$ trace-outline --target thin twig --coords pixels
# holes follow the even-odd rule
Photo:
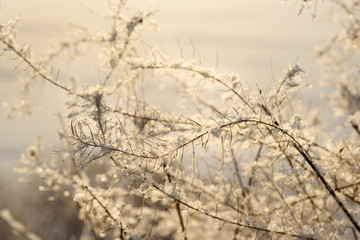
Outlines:
[[[268,229],[254,226],[237,222],[225,219],[218,216],[205,211],[193,206],[188,203],[187,203],[168,193],[162,189],[154,183],[152,183],[152,186],[164,194],[172,199],[193,210],[200,213],[217,220],[234,225],[243,227],[251,229],[258,231],[261,231],[270,233],[274,233],[282,235],[286,235],[302,239],[315,239],[311,237],[305,237],[300,235],[292,234],[291,233]]]
[[[293,147],[297,150],[312,169],[315,173],[316,175],[324,185],[326,189],[330,194],[341,209],[359,233],[360,231],[360,227],[359,225],[351,214],[340,199],[332,188],[322,175],[319,170],[315,165],[310,155],[297,140],[290,134],[286,131],[280,127],[276,125],[264,122],[258,120],[248,119],[243,119],[236,122],[233,122],[222,125],[221,127],[226,127],[231,125],[240,123],[244,122],[248,122],[262,125],[271,127],[276,129],[288,136],[293,142]]]

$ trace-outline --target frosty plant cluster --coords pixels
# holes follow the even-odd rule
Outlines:
[[[55,196],[64,195],[77,204],[79,217],[93,239],[347,239],[358,239],[360,216],[359,94],[359,3],[355,0],[343,2],[335,1],[344,29],[318,52],[324,68],[324,79],[337,88],[329,103],[349,121],[343,123],[340,130],[346,134],[345,138],[329,140],[328,133],[325,129],[326,119],[320,119],[317,108],[304,110],[297,94],[308,87],[305,70],[298,64],[289,65],[282,78],[274,83],[271,89],[245,89],[238,75],[230,73],[218,73],[215,68],[204,68],[194,49],[193,58],[173,60],[141,39],[144,33],[157,27],[152,19],[155,11],[131,11],[125,1],[109,1],[108,28],[95,30],[86,26],[75,26],[76,32],[58,44],[45,58],[38,60],[32,57],[31,48],[17,42],[16,37],[20,20],[12,20],[1,25],[0,39],[2,57],[15,59],[19,71],[23,70],[25,90],[32,85],[44,82],[68,97],[63,129],[59,129],[58,134],[64,145],[56,148],[53,155],[45,154],[40,141],[23,154],[18,172],[28,179],[37,178],[43,182],[39,190],[52,192]],[[86,60],[89,53],[96,58],[101,78],[97,83],[87,86],[85,79],[73,80],[64,79],[56,73],[56,60],[68,55],[70,61]],[[145,96],[151,93],[146,86],[163,86],[176,90],[179,104],[166,109],[148,101]],[[17,112],[33,112],[30,92],[25,91],[21,102],[8,109],[11,117]],[[316,1],[299,1],[313,7]]]

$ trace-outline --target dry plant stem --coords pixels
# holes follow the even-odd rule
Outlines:
[[[181,225],[182,231],[184,234],[186,230],[185,227],[183,219],[181,212],[180,206],[180,202],[178,201],[176,201],[176,208],[179,220]],[[187,240],[186,234],[184,238],[186,240]]]
[[[360,137],[360,130],[358,124],[355,122],[351,121],[351,125],[352,127],[356,132]]]
[[[222,128],[229,127],[236,124],[245,123],[251,123],[258,124],[273,128],[278,130],[290,138],[293,142],[293,146],[301,155],[304,159],[314,171],[316,175],[324,185],[326,189],[330,194],[359,233],[360,231],[360,227],[354,218],[345,206],[335,192],[324,178],[318,169],[314,164],[310,156],[307,152],[295,138],[285,130],[278,126],[273,124],[257,120],[247,119],[243,119],[238,121],[228,123],[219,127]],[[143,155],[143,156],[132,153],[130,153],[114,148],[108,148],[108,150],[113,151],[119,151],[127,155],[132,155],[135,157],[145,158],[152,159],[157,159],[163,157],[165,157],[169,155],[177,149],[180,149],[192,143],[198,139],[209,133],[207,131],[186,142],[169,152],[161,156],[149,156]],[[78,135],[74,133],[74,129],[72,128],[74,137]],[[96,147],[99,147],[91,143],[86,143]],[[79,138],[77,139],[80,141],[82,140]],[[179,216],[180,220],[182,218]]]
[[[360,233],[360,227],[359,225],[354,218],[334,191],[322,175],[317,167],[315,166],[311,157],[308,153],[302,146],[293,136],[283,129],[275,125],[257,120],[254,120],[248,119],[246,120],[240,120],[236,122],[232,122],[221,126],[221,128],[244,122],[248,122],[262,125],[274,128],[280,131],[289,137],[293,142],[293,146],[301,155],[304,159],[309,165],[315,173],[316,175],[324,185],[326,189],[330,194],[342,210],[353,225],[358,232]]]
[[[295,216],[289,205],[281,192],[277,187],[275,183],[271,180],[269,176],[264,170],[265,169],[260,169],[264,172],[263,173],[268,180],[272,185],[273,188],[277,193],[282,200],[284,204],[288,210],[293,219],[293,220],[299,228],[299,229],[303,230],[303,229],[300,223],[297,221]]]
[[[303,239],[315,239],[310,237],[306,237],[294,234],[290,234],[286,232],[272,230],[249,225],[236,222],[222,218],[208,212],[199,209],[185,202],[170,194],[166,192],[154,183],[152,183],[152,186],[167,196],[171,198],[185,206],[195,211],[203,214],[214,219],[227,223],[246,228],[252,229],[257,231],[261,231],[271,233],[275,233],[275,234],[292,236],[293,237]]]
[[[176,209],[180,223],[182,230],[182,231],[184,234],[186,230],[183,219],[181,212],[180,206],[180,202],[178,201],[176,201],[175,206],[176,204]],[[170,184],[172,180],[171,181],[171,176],[167,171],[166,175],[169,182]],[[164,165],[164,169],[166,167],[166,163],[164,161],[163,167]],[[186,240],[187,240],[186,234],[184,238]]]
[[[69,89],[57,83],[53,80],[40,71],[34,64],[30,62],[30,60],[26,58],[23,54],[13,47],[13,45],[8,43],[5,39],[1,38],[0,37],[0,41],[3,43],[10,49],[20,58],[32,69],[34,70],[36,74],[37,74],[42,78],[51,83],[57,87],[69,93],[71,93],[73,92]]]
[[[103,204],[95,195],[87,186],[84,186],[85,190],[90,193],[90,194],[96,201],[102,207],[106,213],[113,221],[113,222],[118,224],[119,226],[120,224],[120,238],[121,240],[125,240],[126,231],[123,227],[123,226],[122,222],[116,219]]]
[[[230,86],[225,82],[221,79],[217,77],[206,72],[202,72],[201,70],[195,69],[191,67],[185,67],[166,65],[145,65],[141,66],[135,66],[144,69],[172,69],[183,70],[198,74],[210,79],[211,79],[223,85],[224,86],[240,99],[254,114],[255,112],[255,110],[254,109],[243,96],[240,95],[234,88]]]
[[[335,192],[327,182],[314,164],[309,155],[299,144],[294,142],[294,146],[303,157],[313,170],[317,176],[325,186],[325,187],[334,199],[338,205],[343,211],[348,218],[359,233],[360,233],[360,227],[349,211],[347,209],[342,202]]]
[[[212,193],[207,191],[207,190],[195,185],[191,182],[186,180],[187,179],[178,179],[178,183],[180,181],[190,186],[190,188],[195,189],[196,189],[202,192],[203,195],[206,195],[216,200],[221,204],[230,208],[235,211],[244,215],[245,215],[245,213],[236,207],[229,203],[230,202],[220,200],[216,195]],[[244,194],[248,194],[247,189],[245,189],[244,192]],[[168,173],[169,175],[171,174],[169,173]],[[175,176],[172,177],[175,178]]]
[[[262,143],[258,149],[255,159],[253,161],[257,162],[260,156],[263,146],[263,145]],[[248,186],[251,186],[252,185],[253,177],[250,177],[248,181]],[[254,170],[253,168],[252,175],[253,176],[254,174]]]
[[[300,199],[291,203],[291,205],[294,205],[307,200],[312,200],[310,199],[316,198],[320,196],[320,194],[316,194],[318,195],[311,195],[310,197],[310,195],[305,198]],[[360,182],[357,182],[355,183],[340,187],[334,189],[334,191],[338,192],[342,192],[343,188],[344,189],[350,188],[355,186],[360,185]],[[355,201],[353,198],[344,193],[343,193],[345,196],[349,198],[349,196],[351,200],[359,204],[360,204],[360,202]]]
[[[121,111],[122,110],[113,109],[115,110],[111,110],[115,113],[119,113],[125,116],[130,117],[134,119],[140,119],[146,121],[154,121],[164,123],[172,124],[176,124],[191,125],[189,126],[193,125],[193,123],[189,121],[182,121],[178,120],[178,121],[166,119],[157,118],[148,116],[144,116],[135,114],[130,114],[132,113]],[[109,108],[111,107],[106,106]]]
[[[8,209],[3,209],[1,210],[0,211],[0,220],[1,220],[10,227],[10,230],[17,236],[21,236],[22,239],[31,240],[41,240],[41,238],[35,234],[31,232],[21,223],[14,219],[14,218],[11,213]]]

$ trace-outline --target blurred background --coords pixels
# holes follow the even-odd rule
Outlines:
[[[312,7],[299,15],[298,0],[281,1],[277,0],[229,0],[225,1],[209,0],[186,0],[178,1],[158,0],[152,1],[132,0],[129,5],[136,9],[160,9],[153,17],[160,27],[158,32],[146,34],[146,40],[175,59],[180,58],[179,41],[186,57],[191,57],[191,40],[203,59],[203,66],[213,67],[218,61],[218,70],[238,73],[241,77],[243,85],[253,89],[257,86],[265,90],[276,80],[282,77],[289,64],[298,62],[309,75],[308,82],[312,84],[313,88],[304,93],[304,98],[310,104],[322,105],[322,101],[318,93],[320,72],[313,48],[324,43],[336,30],[336,26],[328,20],[329,7],[327,1],[318,1],[315,20],[311,15],[315,11]],[[44,84],[40,89],[32,89],[35,101],[42,110],[30,116],[16,117],[10,120],[5,118],[6,104],[16,100],[19,86],[17,73],[11,70],[18,63],[0,59],[0,103],[2,104],[0,114],[0,209],[6,207],[16,213],[31,206],[30,198],[22,194],[32,186],[17,183],[18,176],[12,173],[12,168],[16,165],[21,153],[30,145],[33,145],[40,136],[46,148],[55,149],[59,143],[57,132],[60,128],[57,113],[64,112],[64,96],[51,86]],[[2,22],[20,16],[21,27],[17,35],[18,42],[32,46],[35,57],[44,56],[53,39],[62,39],[70,29],[66,23],[73,22],[96,27],[104,26],[104,20],[88,11],[89,9],[101,15],[109,11],[105,1],[89,0],[85,1],[69,0],[58,1],[38,0],[2,0],[0,18]],[[92,76],[87,69],[78,69],[77,75],[82,79],[95,79],[99,76]],[[23,205],[25,197],[29,205]],[[0,239],[4,233],[0,229]]]

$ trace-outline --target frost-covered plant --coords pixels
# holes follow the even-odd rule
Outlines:
[[[359,79],[360,75],[360,67],[359,69],[360,60],[359,56],[360,50],[360,2],[355,0],[351,1],[332,1],[338,5],[340,10],[338,14],[334,15],[334,21],[337,21],[341,27],[339,33],[332,37],[332,38],[323,48],[319,49],[318,53],[322,62],[324,75],[324,81],[331,84],[331,86],[335,86],[335,91],[329,98],[333,107],[337,115],[342,116],[351,115],[360,110],[360,83]]]
[[[35,80],[45,81],[68,96],[68,111],[63,129],[58,134],[66,145],[52,156],[44,154],[40,143],[28,149],[21,159],[24,166],[17,170],[26,176],[40,178],[43,182],[40,190],[71,196],[78,206],[80,218],[84,223],[89,238],[100,239],[261,239],[277,238],[287,239],[298,238],[319,239],[358,238],[360,230],[358,223],[360,211],[358,135],[346,141],[329,138],[318,120],[316,109],[312,112],[303,109],[297,93],[308,86],[305,71],[297,64],[290,65],[282,78],[269,89],[248,90],[243,87],[238,75],[230,73],[218,73],[216,69],[202,67],[200,58],[172,60],[142,40],[142,33],[153,27],[152,11],[131,11],[126,8],[126,1],[110,2],[109,29],[94,30],[84,26],[78,26],[78,32],[60,43],[45,59],[38,61],[32,58],[31,49],[18,43],[15,37],[19,22],[14,20],[2,25],[0,35],[2,55],[16,56],[28,79],[25,84],[34,84]],[[102,78],[97,83],[86,86],[86,79],[79,79],[80,84],[63,79],[52,71],[54,59],[61,57],[65,52],[70,53],[70,58],[87,59],[86,54],[100,55],[99,64]],[[162,107],[145,100],[148,85],[175,88],[180,100],[178,106]],[[32,104],[24,98],[20,107],[13,108],[11,113],[20,108],[30,111]],[[359,134],[357,115],[350,122]]]

